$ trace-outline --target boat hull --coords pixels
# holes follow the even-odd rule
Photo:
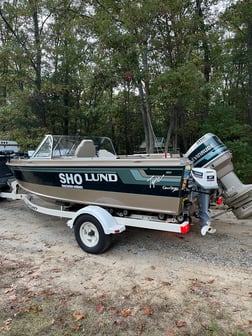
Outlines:
[[[102,160],[71,160],[61,160],[14,160],[9,164],[20,186],[27,191],[52,200],[67,202],[74,204],[92,204],[112,208],[143,211],[148,212],[163,213],[171,215],[177,215],[181,213],[182,209],[182,199],[185,193],[182,187],[185,172],[185,168],[188,163],[181,159],[166,159],[148,160],[144,159]]]

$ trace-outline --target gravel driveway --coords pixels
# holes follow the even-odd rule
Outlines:
[[[9,304],[10,296],[5,288],[28,287],[30,292],[38,293],[45,289],[63,293],[72,293],[67,300],[68,309],[83,311],[88,307],[83,305],[83,296],[95,303],[94,314],[98,314],[97,320],[110,321],[113,326],[110,331],[110,335],[151,335],[155,336],[194,335],[204,335],[203,331],[210,330],[215,323],[223,333],[207,335],[238,335],[237,330],[243,335],[252,335],[252,220],[237,220],[232,213],[226,213],[214,221],[213,226],[217,228],[216,234],[201,237],[197,223],[193,224],[190,232],[186,235],[149,230],[129,228],[123,233],[114,237],[112,247],[103,255],[90,255],[81,250],[75,240],[73,230],[67,227],[65,220],[36,213],[27,208],[22,201],[0,200],[1,212],[0,239],[1,292],[0,303],[3,307]],[[104,328],[99,323],[99,333],[96,328],[90,335],[107,335],[108,325],[104,321]],[[5,322],[0,317],[0,327],[4,330]],[[97,310],[100,303],[103,307],[102,312]],[[129,327],[125,327],[126,320]]]

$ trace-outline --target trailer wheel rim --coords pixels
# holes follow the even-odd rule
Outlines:
[[[99,241],[100,236],[96,226],[93,223],[89,222],[85,222],[80,226],[79,233],[81,239],[84,245],[85,245],[88,247],[93,247],[97,245]]]

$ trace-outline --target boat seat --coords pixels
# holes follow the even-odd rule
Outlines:
[[[95,144],[94,146],[93,140],[89,139],[86,139],[82,140],[76,149],[75,154],[76,157],[95,157],[96,155],[96,151]]]
[[[116,155],[110,152],[105,149],[100,149],[98,152],[98,157],[103,158],[115,158],[116,160]]]

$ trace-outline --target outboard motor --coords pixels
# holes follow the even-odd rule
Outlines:
[[[222,195],[224,199],[224,203],[228,205],[232,210],[235,216],[239,219],[245,219],[252,218],[252,185],[244,185],[239,179],[234,172],[234,169],[232,161],[232,154],[215,134],[207,133],[193,144],[184,156],[188,157],[193,163],[193,167],[206,168],[215,169],[220,186],[222,190]]]

